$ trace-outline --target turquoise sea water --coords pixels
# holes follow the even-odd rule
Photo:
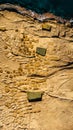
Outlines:
[[[73,0],[0,0],[0,3],[8,3],[17,4],[22,6],[28,9],[30,9],[38,13],[52,12],[53,13],[60,16],[68,18],[70,17],[71,18],[72,17],[73,19]]]

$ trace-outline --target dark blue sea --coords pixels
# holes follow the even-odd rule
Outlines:
[[[66,18],[73,18],[73,0],[0,0],[0,4],[3,3],[7,3],[16,4],[22,6],[26,8],[34,11],[38,13],[52,12],[53,13],[56,15]]]

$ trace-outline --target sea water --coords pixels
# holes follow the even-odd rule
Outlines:
[[[0,0],[0,4],[3,3],[8,3],[20,5],[26,8],[41,14],[43,13],[50,12],[55,14],[56,15],[67,18],[73,18],[73,0]]]

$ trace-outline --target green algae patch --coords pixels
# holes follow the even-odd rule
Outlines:
[[[37,47],[36,49],[36,53],[42,56],[45,56],[46,54],[46,49],[45,48]]]
[[[39,91],[33,92],[35,91],[28,91],[27,94],[27,98],[29,102],[39,101],[43,100],[42,99],[43,92],[41,91],[37,92]]]
[[[47,24],[42,24],[42,30],[51,31],[51,25]]]

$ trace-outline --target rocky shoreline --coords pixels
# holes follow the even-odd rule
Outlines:
[[[54,14],[47,12],[49,13],[39,14],[33,11],[29,10],[26,9],[20,6],[7,3],[5,4],[0,4],[0,11],[2,11],[7,10],[16,12],[22,15],[27,15],[31,17],[35,20],[38,20],[40,22],[44,22],[50,20],[56,20],[56,22],[64,24],[68,22],[70,23],[70,21],[66,19],[61,18],[63,17],[55,16]]]

